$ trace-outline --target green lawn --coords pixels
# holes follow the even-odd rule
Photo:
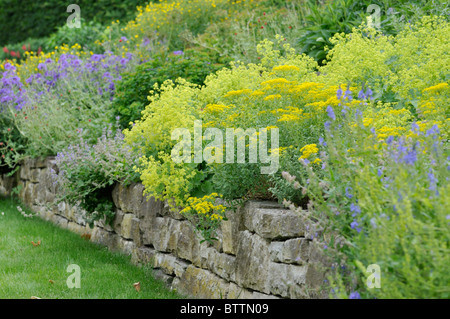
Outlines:
[[[130,257],[117,253],[110,252],[106,248],[83,239],[79,235],[58,227],[37,217],[26,218],[22,216],[16,208],[20,203],[7,199],[0,199],[0,298],[31,298],[32,296],[55,299],[64,298],[125,298],[129,299],[142,298],[157,299],[168,298],[173,299],[181,297],[177,294],[165,288],[163,283],[153,278],[149,267],[136,267],[130,263]],[[71,263],[80,266],[80,288],[69,288],[66,281],[75,272],[67,272],[67,268]],[[134,288],[133,284],[139,282],[141,287],[139,292]],[[41,244],[35,247],[30,241],[37,243],[40,239]],[[25,209],[25,213],[31,213]]]

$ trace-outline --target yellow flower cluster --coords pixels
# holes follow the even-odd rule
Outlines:
[[[216,198],[221,197],[216,193],[211,193],[210,195],[206,195],[201,198],[193,197],[189,197],[187,200],[187,206],[179,213],[184,215],[189,214],[196,214],[201,216],[211,221],[220,221],[224,219],[225,215],[226,207],[220,204],[219,205],[215,205]]]
[[[231,107],[219,104],[208,104],[203,110],[203,112],[221,112],[225,109],[227,109]]]
[[[275,66],[273,69],[273,71],[282,71],[280,72],[287,71],[300,71],[300,68],[294,65],[283,65],[279,66]]]
[[[222,10],[229,10],[228,15],[231,15],[242,7],[252,2],[252,0],[231,2],[226,0],[163,0],[156,2],[150,2],[144,7],[137,7],[138,12],[136,18],[128,23],[122,30],[133,35],[137,38],[150,37],[156,34],[157,36],[164,35],[168,35],[178,28],[180,32],[185,25],[186,21],[208,21],[217,18],[217,14]]]
[[[311,155],[316,154],[317,154],[319,150],[318,149],[316,144],[308,144],[301,148],[300,150],[303,154],[302,155],[299,159],[306,159],[310,157]]]

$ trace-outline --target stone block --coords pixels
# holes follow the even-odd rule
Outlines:
[[[253,234],[246,230],[241,232],[239,236],[239,243],[236,255],[236,283],[240,286],[267,293],[268,291],[265,283],[268,275],[270,258],[269,249],[269,242],[265,239],[255,234]]]
[[[204,262],[202,263],[204,267],[224,279],[228,281],[235,281],[236,269],[236,257],[228,254],[218,252],[215,248],[209,247],[205,249],[206,253],[206,257]]]
[[[304,226],[297,214],[292,211],[287,209],[257,208],[250,208],[246,210],[244,219],[245,227],[249,230],[256,233],[264,238],[271,239],[284,239],[304,236]]]
[[[279,262],[291,264],[297,264],[301,265],[306,263],[309,258],[310,249],[309,240],[305,238],[295,238],[284,241],[274,241],[270,243],[269,248],[271,260],[275,262]]]
[[[123,238],[127,239],[132,240],[136,243],[136,245],[140,246],[141,242],[141,237],[139,225],[140,220],[133,214],[124,214],[121,224],[120,231],[119,235],[120,234]]]
[[[269,292],[271,294],[280,296],[285,298],[289,298],[294,292],[298,297],[301,293],[305,289],[307,266],[288,265],[281,263],[270,262],[268,269],[269,269],[267,278],[266,279],[266,287],[265,291]]]
[[[194,296],[197,298],[208,299],[221,299],[227,296],[229,287],[229,283],[207,270],[195,267],[194,265],[189,265],[184,272],[180,280],[174,280],[172,286],[183,294]]]
[[[167,217],[156,217],[152,225],[151,234],[151,241],[155,249],[159,251],[166,252],[175,252],[177,249],[178,238],[180,234],[181,222],[173,219],[166,216]]]
[[[160,253],[155,253],[152,260],[152,266],[155,268],[160,268],[166,274],[174,276],[181,277],[186,269],[189,265],[188,263],[170,254]]]

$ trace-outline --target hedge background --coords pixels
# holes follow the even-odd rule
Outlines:
[[[0,0],[0,46],[11,44],[26,40],[28,38],[38,38],[47,36],[56,31],[56,28],[65,24],[68,18],[71,13],[67,13],[67,7],[71,4],[76,4],[80,6],[81,12],[81,17],[86,21],[96,21],[107,25],[116,20],[128,20],[134,18],[136,6],[148,4],[148,0],[68,0],[64,1],[58,0],[37,1],[35,0]]]

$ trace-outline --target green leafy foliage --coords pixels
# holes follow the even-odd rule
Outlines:
[[[53,172],[53,177],[55,181],[60,187],[61,191],[60,201],[65,201],[73,205],[77,205],[86,211],[85,219],[92,228],[95,221],[102,220],[107,223],[111,223],[115,215],[112,199],[112,188],[116,182],[120,182],[125,185],[137,180],[137,176],[132,167],[137,164],[137,156],[133,153],[129,152],[129,148],[123,144],[123,136],[120,130],[113,132],[110,126],[97,141],[97,144],[91,146],[81,139],[79,143],[73,146],[69,146],[66,150],[58,154],[56,158],[56,163],[58,168],[58,172]]]
[[[121,127],[125,128],[129,127],[129,123],[141,118],[141,112],[148,103],[148,96],[155,94],[160,93],[158,88],[167,80],[175,81],[176,79],[181,77],[194,84],[203,85],[205,78],[210,74],[215,72],[224,66],[223,61],[219,61],[203,52],[192,50],[188,50],[182,53],[179,51],[175,53],[163,51],[155,56],[151,60],[140,65],[133,71],[123,75],[123,79],[118,85],[115,97],[112,106],[116,115],[120,117],[120,121]],[[158,87],[154,87],[156,83]]]
[[[39,38],[47,36],[54,32],[65,23],[72,12],[67,13],[67,8],[69,4],[76,4],[80,6],[80,16],[87,21],[95,21],[99,23],[108,24],[112,21],[119,19],[127,20],[132,19],[135,14],[135,9],[137,5],[143,5],[148,1],[136,0],[105,0],[93,1],[81,0],[66,2],[55,0],[40,1],[26,0],[21,1],[9,0],[1,0],[0,3],[0,36],[0,45],[12,44],[23,41],[28,38]]]

